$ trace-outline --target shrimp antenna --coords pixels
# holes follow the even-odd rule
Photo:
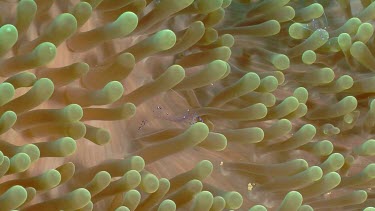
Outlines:
[[[329,23],[328,25],[328,20],[326,14],[325,13],[324,6],[323,8],[323,15],[321,16],[323,16],[326,27],[328,27]],[[318,3],[321,4],[315,0],[314,1],[316,3]]]

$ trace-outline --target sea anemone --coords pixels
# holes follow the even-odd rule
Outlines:
[[[154,210],[163,211],[183,210],[206,211],[237,210],[261,211],[266,210],[294,211],[311,210],[375,210],[375,162],[375,142],[373,138],[375,122],[375,49],[374,21],[375,17],[375,2],[368,0],[158,0],[2,0],[0,4],[0,76],[2,80],[0,87],[0,211],[16,210],[27,211],[79,210],[142,211]]]

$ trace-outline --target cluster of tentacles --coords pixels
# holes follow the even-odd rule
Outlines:
[[[2,0],[0,4],[0,78],[0,211],[16,210],[27,211],[77,210],[144,211],[153,210],[164,211],[183,210],[206,211],[237,210],[261,211],[266,210],[292,211],[325,210],[375,210],[375,140],[371,138],[375,132],[375,37],[374,33],[375,3],[370,0],[303,1],[293,0],[29,0]]]

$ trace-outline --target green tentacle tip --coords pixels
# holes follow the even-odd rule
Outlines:
[[[213,169],[213,165],[210,161],[206,160],[202,160],[196,165],[194,169],[197,173],[197,178],[198,180],[202,180],[212,173]]]
[[[225,206],[226,203],[224,198],[220,196],[215,196],[213,200],[213,203],[211,209],[214,210],[224,210]]]
[[[141,176],[139,172],[135,170],[131,170],[127,172],[126,173],[123,177],[130,186],[135,187],[139,185],[141,181]]]
[[[54,85],[52,81],[50,79],[46,78],[42,78],[35,82],[35,83],[31,90],[36,89],[34,90],[39,90],[42,96],[34,96],[37,97],[42,98],[46,100],[50,98],[54,91]]]
[[[311,18],[318,18],[324,14],[324,9],[322,5],[318,3],[314,3],[310,5],[306,8],[308,8],[308,12],[309,12],[313,13],[311,14]]]
[[[7,173],[9,174],[22,172],[27,170],[29,167],[31,163],[31,160],[29,156],[25,153],[17,153],[17,154],[13,156],[10,160],[10,166]]]
[[[373,24],[367,23],[363,23],[359,26],[356,37],[359,41],[366,43],[370,38],[373,35],[374,29],[372,25]]]
[[[293,96],[297,99],[299,103],[306,103],[308,99],[308,90],[306,88],[302,87],[298,87],[293,93]]]
[[[285,70],[285,69],[289,68],[290,64],[290,60],[289,59],[286,55],[282,54],[276,54],[278,55],[273,56],[272,60],[271,58],[272,63],[277,69],[281,70]]]
[[[298,210],[299,211],[314,211],[314,209],[309,205],[303,205],[299,207]]]
[[[17,120],[17,116],[15,112],[11,111],[6,111],[5,113],[1,115],[0,120],[0,134],[1,134],[7,131],[15,124]]]
[[[172,211],[176,210],[176,206],[175,202],[174,202],[171,200],[167,199],[160,203],[159,208],[158,206],[158,211]]]
[[[71,13],[73,14],[76,19],[77,23],[77,28],[80,28],[90,17],[92,13],[93,8],[92,7],[89,3],[85,2],[78,2],[80,3],[76,4]]]
[[[375,140],[373,139],[369,139],[371,140],[368,140],[359,146],[355,147],[353,151],[356,154],[362,156],[371,156],[375,155]]]
[[[209,129],[207,125],[206,124],[201,122],[197,122],[189,127],[187,131],[185,133],[192,137],[196,137],[200,139],[203,139],[200,137],[207,137],[208,133],[209,133]]]
[[[363,173],[369,177],[373,179],[374,177],[375,179],[375,163],[372,163],[368,165],[364,168]]]
[[[91,192],[89,193],[93,196],[97,195],[99,193],[110,184],[111,180],[111,175],[107,172],[105,171],[101,171],[96,174],[95,175],[93,179],[87,184],[85,188]]]
[[[316,60],[316,54],[315,52],[311,50],[309,50],[305,51],[302,55],[302,59],[303,63],[308,64],[313,64]]]
[[[37,187],[35,187],[35,189],[40,190],[45,190],[50,189],[57,186],[61,181],[61,176],[60,172],[54,169],[50,169],[52,170],[49,170],[38,177]]]
[[[19,147],[17,151],[20,153],[22,152],[27,154],[30,158],[31,162],[34,162],[40,158],[40,151],[38,147],[36,145],[32,144],[27,144],[20,147]]]
[[[14,90],[15,89],[22,87],[31,87],[37,80],[37,78],[33,73],[29,72],[21,72],[21,73],[14,75],[8,78],[5,82],[12,84],[14,86]]]
[[[53,43],[49,42],[45,42],[40,44],[33,50],[32,54],[35,55],[36,59],[35,63],[36,62],[35,66],[42,66],[50,62],[55,58],[57,51],[56,47]]]
[[[203,191],[199,193],[195,196],[195,198],[191,210],[194,211],[209,210],[211,207],[213,203],[213,195],[208,191]]]
[[[329,185],[330,186],[336,187],[341,182],[341,178],[340,174],[339,174],[336,172],[331,172],[327,174],[323,177],[324,181],[325,179]]]
[[[337,80],[337,84],[343,89],[341,90],[345,90],[348,89],[352,87],[354,83],[354,81],[352,77],[348,75],[344,75],[342,76],[338,79]]]
[[[0,94],[1,92],[0,101],[0,106],[4,105],[5,104],[10,101],[13,97],[15,93],[15,90],[13,85],[9,83],[5,82],[0,84]]]
[[[307,30],[304,26],[303,24],[299,23],[294,23],[292,24],[291,24],[288,30],[289,36],[294,39],[302,39],[306,37],[307,35],[306,30]]]
[[[82,107],[77,104],[71,104],[67,106],[63,109],[64,111],[64,117],[65,115],[67,120],[68,119],[73,122],[74,121],[79,121],[83,116],[83,111]]]
[[[145,168],[145,162],[143,158],[139,156],[134,156],[130,158],[130,164],[131,168],[135,170],[140,171]]]
[[[117,208],[116,207],[115,211],[130,211],[130,209],[124,206],[121,206]]]
[[[132,210],[134,210],[138,205],[141,199],[141,195],[139,191],[135,190],[131,190],[127,192],[126,192],[125,196],[125,200],[124,204]]]
[[[159,180],[155,175],[151,174],[144,173],[146,174],[144,175],[142,175],[141,188],[147,193],[152,193],[156,192],[159,187]]]
[[[338,36],[338,41],[340,48],[344,51],[345,51],[349,50],[352,44],[352,40],[350,35],[347,33],[343,33]]]
[[[120,82],[116,81],[111,81],[113,82],[109,82],[103,89],[103,90],[105,93],[105,95],[109,102],[114,102],[118,100],[123,95],[124,91],[123,85]]]
[[[254,206],[247,211],[267,211],[267,208],[262,205],[256,205]]]
[[[82,208],[81,204],[82,205],[84,205],[84,206],[89,203],[91,199],[91,195],[89,191],[84,188],[80,188],[68,194],[74,199],[74,203],[73,201],[74,205],[75,203],[80,204],[81,207],[76,207],[78,208]]]
[[[138,16],[132,12],[126,12],[124,13],[118,17],[118,18],[114,23],[113,21],[113,26],[118,27],[121,32],[120,34],[123,36],[124,36],[130,33],[137,27],[138,23]]]
[[[334,147],[332,143],[333,142],[331,142],[327,140],[323,140],[323,141],[318,142],[314,148],[314,153],[319,156],[326,156],[330,155],[333,151]]]
[[[281,27],[280,23],[276,20],[270,20],[258,25],[264,26],[263,30],[263,34],[260,36],[270,36],[275,35],[279,33],[281,29]]]
[[[361,64],[367,68],[373,71],[375,71],[374,65],[375,63],[375,59],[373,55],[368,46],[364,43],[360,41],[357,41],[351,46],[350,51],[351,55]]]
[[[17,16],[15,25],[20,33],[22,33],[26,32],[30,25],[32,21],[36,14],[37,10],[37,5],[34,0],[20,0],[17,6]]]
[[[86,134],[83,136],[87,139],[98,145],[104,145],[110,142],[111,138],[111,134],[106,129],[98,128],[92,126],[86,125]]]
[[[72,14],[68,13],[65,13],[58,15],[53,21],[45,30],[40,40],[43,41],[48,41],[52,43],[57,46],[58,46],[68,38],[74,34],[76,32],[77,28],[77,21],[75,17]]]
[[[285,211],[292,210],[296,210],[301,206],[303,198],[301,194],[299,192],[295,191],[290,191],[285,197],[278,209],[278,211]]]
[[[27,197],[27,193],[26,189],[21,186],[17,185],[8,189],[5,193],[0,196],[0,209],[5,211],[6,210],[10,210],[15,209],[21,205],[26,201]]]
[[[58,156],[64,157],[72,155],[76,150],[77,146],[76,145],[76,141],[73,139],[69,137],[65,137],[60,139],[56,142],[56,152]]]
[[[110,181],[111,179],[111,175],[106,171],[102,171],[98,172],[95,176],[96,179],[97,177],[97,181]]]
[[[242,206],[243,202],[243,199],[241,194],[237,192],[234,191],[226,193],[224,196],[223,196],[226,202],[226,208],[229,209],[238,209]]]
[[[174,32],[170,30],[163,30],[158,32],[154,35],[155,37],[155,41],[159,44],[157,45],[159,50],[164,51],[162,50],[167,50],[174,46],[176,42],[176,36]]]
[[[331,172],[335,171],[339,169],[344,165],[345,159],[343,155],[339,153],[333,153],[328,157],[326,161],[323,162],[320,166],[325,174],[329,172]]]
[[[264,92],[268,93],[272,92],[276,90],[278,86],[278,81],[276,77],[272,76],[267,76],[262,79],[261,79],[259,87],[255,90],[259,92]]]
[[[10,24],[6,24],[0,28],[0,56],[2,56],[6,54],[13,46],[16,42],[18,38],[18,32],[15,26],[14,26]]]
[[[368,193],[364,190],[356,190],[358,191],[353,191],[351,195],[352,195],[353,199],[356,201],[358,201],[358,204],[365,202],[368,197]]]

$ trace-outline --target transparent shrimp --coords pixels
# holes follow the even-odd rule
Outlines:
[[[323,32],[328,30],[329,26],[328,24],[328,20],[326,15],[324,11],[323,10],[323,14],[319,18],[315,18],[310,21],[309,23],[303,24],[303,28],[312,32],[319,31]],[[322,35],[325,33],[320,33],[322,34],[321,37],[323,39],[325,39],[326,38]],[[298,23],[293,20],[291,20],[292,22],[296,23]],[[315,3],[319,3],[318,2],[314,0]]]
[[[314,19],[311,20],[311,22],[306,24],[306,25],[309,28],[305,28],[312,31],[313,31],[321,29],[327,30],[328,28],[328,21],[326,16],[324,12],[323,14],[320,18]]]
[[[175,116],[174,115],[168,112],[164,111],[164,110],[161,106],[157,106],[154,110],[153,108],[153,113],[155,117],[161,119],[173,122],[180,123],[186,122],[190,124],[193,124],[197,122],[203,122],[202,118],[195,112],[189,109],[188,109],[182,113],[184,114]]]
[[[146,126],[147,120],[142,120],[140,126],[139,125],[138,130],[140,130],[144,127]]]
[[[157,119],[161,119],[172,122],[181,124],[185,124],[186,123],[191,125],[196,123],[197,122],[203,122],[203,119],[197,114],[189,109],[188,109],[181,115],[174,116],[173,114],[165,111],[164,110],[161,106],[157,106],[156,108],[152,110],[153,114],[153,116]],[[146,125],[148,122],[148,120],[142,120],[138,128],[138,131],[142,130]]]

